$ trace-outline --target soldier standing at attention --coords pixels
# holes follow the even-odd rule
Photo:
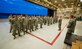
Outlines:
[[[52,15],[50,18],[50,23],[52,26]]]
[[[55,21],[57,24],[58,20],[58,16],[55,16]]]
[[[44,25],[44,16],[42,16],[43,22]]]
[[[12,35],[14,36],[14,40],[16,38],[16,34],[15,27],[13,26],[15,26],[14,22],[15,24],[15,19],[16,15],[13,15],[13,19],[12,30],[13,28]]]
[[[17,30],[18,36],[22,36],[21,35],[20,32],[21,34],[20,30],[20,26],[21,28],[20,23],[20,15],[16,15],[15,23],[15,27]]]
[[[33,16],[33,29],[35,26],[35,20],[36,22],[35,16]]]
[[[58,26],[59,30],[58,28],[59,32],[61,29],[62,20],[62,16],[61,15],[58,19]]]
[[[22,30],[24,34],[25,35],[27,23],[25,14],[22,18],[22,24],[23,22]]]
[[[45,26],[47,23],[47,15],[45,18]]]
[[[22,32],[23,30],[23,16],[21,14],[20,18],[20,22],[21,28],[20,28]]]
[[[49,25],[51,25],[51,17],[49,17]]]
[[[32,15],[31,20],[31,28],[33,32],[34,30],[34,20],[32,19],[34,19]]]
[[[43,20],[44,25],[46,25],[46,17],[44,15]]]
[[[26,21],[26,33],[28,33],[28,29],[29,29],[28,23],[29,19],[27,15],[25,19]]]
[[[35,30],[39,29],[38,28],[38,19],[39,18],[35,17]]]
[[[10,28],[10,34],[12,30],[13,20],[14,17],[11,15],[9,16]]]
[[[50,19],[48,15],[47,20],[48,27],[50,24]]]
[[[34,32],[35,22],[35,17],[33,16],[32,18],[33,30]]]
[[[53,18],[53,25],[55,22],[55,15]]]
[[[14,15],[13,22],[13,27],[12,25],[13,31],[12,35],[13,35],[15,40],[17,33],[18,30],[18,34],[20,37],[19,33],[20,35],[18,28],[19,30],[18,25],[18,19],[17,15]]]
[[[29,22],[29,29],[31,33],[33,30],[33,24],[32,17],[30,17],[29,20],[28,24]]]
[[[40,28],[42,28],[43,22],[43,20],[41,16],[39,21],[40,25]]]
[[[18,25],[17,23],[19,35],[21,32],[21,15],[17,15],[18,17],[18,23],[17,21]]]

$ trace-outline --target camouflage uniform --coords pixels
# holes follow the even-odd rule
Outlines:
[[[38,18],[36,18],[35,21],[35,30],[39,29],[38,28]]]
[[[55,21],[57,24],[58,20],[58,16],[55,17]]]
[[[27,16],[26,21],[26,33],[28,33],[29,25],[28,27],[28,22],[29,20]]]
[[[50,23],[52,26],[52,17],[50,17]]]
[[[34,31],[33,28],[33,22],[31,16],[28,23],[29,23],[29,28],[30,32]]]
[[[43,23],[43,19],[41,17],[39,20],[40,28],[42,28]]]
[[[55,17],[53,17],[53,25],[55,22]]]
[[[13,28],[13,32],[12,34],[14,37],[15,40],[17,34],[20,36],[22,36],[20,34],[19,27],[18,18],[16,17],[15,16],[13,26],[12,25]],[[17,32],[17,31],[18,31],[19,32]]]
[[[9,16],[10,28],[10,34],[13,29],[12,27],[13,23],[13,16],[11,15]]]
[[[76,24],[76,20],[74,19],[70,19],[67,27],[68,28],[67,33],[67,34],[71,34],[75,32],[74,31]]]
[[[62,19],[61,18],[58,20],[58,25],[60,31],[61,29]]]
[[[47,21],[45,16],[43,19],[44,26],[45,24],[46,26],[46,21]]]
[[[47,19],[48,27],[50,24],[50,18],[48,16]]]

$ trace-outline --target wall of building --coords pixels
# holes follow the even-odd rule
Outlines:
[[[32,3],[28,2],[24,0],[0,0],[0,19],[5,18],[9,18],[7,17],[11,14],[21,14],[34,15],[47,16],[48,14],[48,8],[42,6]]]

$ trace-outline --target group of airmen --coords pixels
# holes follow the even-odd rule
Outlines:
[[[16,36],[16,35],[21,36],[23,36],[21,34],[22,32],[25,36],[26,33],[30,33],[30,32],[38,30],[39,28],[43,28],[43,25],[48,25],[49,26],[53,24],[57,23],[57,17],[54,17],[50,16],[52,17],[46,16],[35,16],[21,15],[11,15],[9,16],[10,28],[10,34],[11,32],[14,37],[15,40]]]

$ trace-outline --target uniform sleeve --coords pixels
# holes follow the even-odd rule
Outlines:
[[[69,21],[67,28],[70,28],[72,26],[73,22],[71,21]]]

